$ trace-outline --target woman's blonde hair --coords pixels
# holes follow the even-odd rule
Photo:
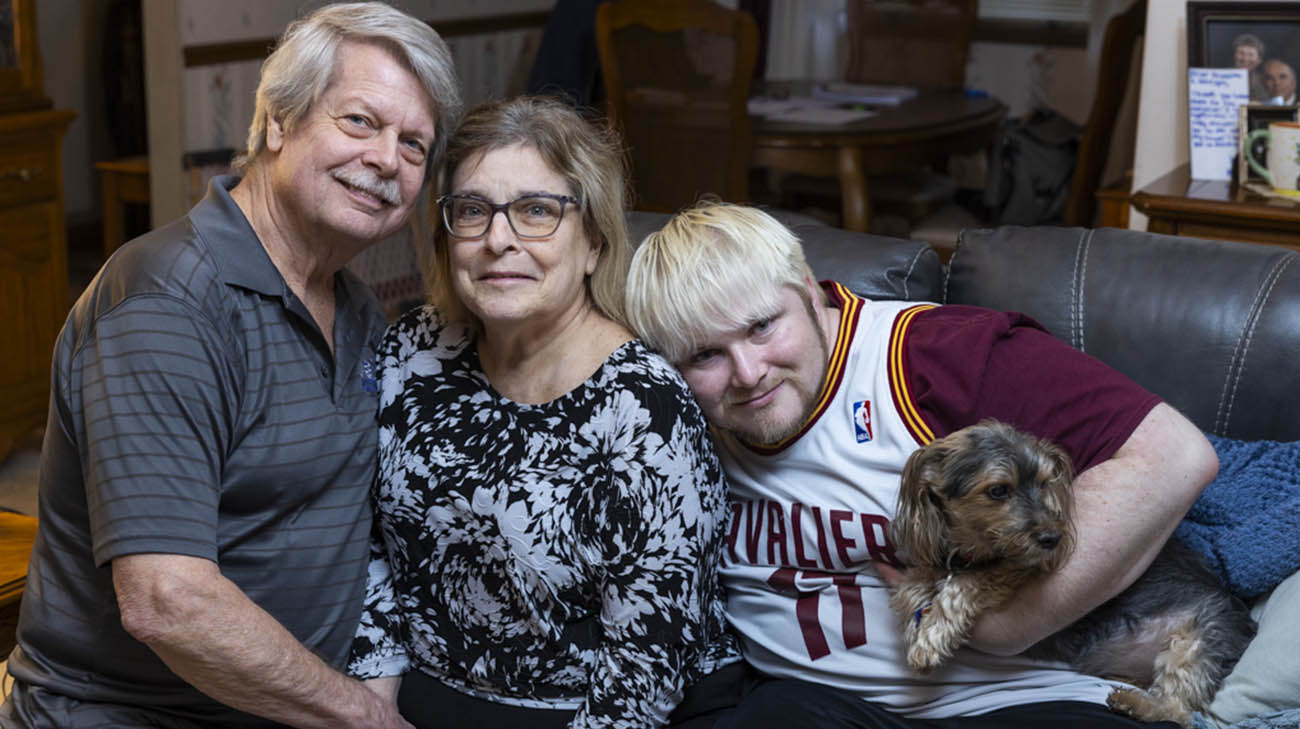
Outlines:
[[[628,318],[634,332],[670,362],[680,363],[715,333],[748,326],[754,311],[772,307],[769,298],[783,286],[793,287],[808,304],[808,281],[813,280],[799,240],[785,225],[754,207],[709,201],[677,213],[662,229],[647,236],[634,254],[629,273],[626,297]]]
[[[522,96],[483,103],[468,112],[451,139],[440,171],[440,189],[446,190],[462,163],[477,162],[483,153],[519,145],[535,150],[547,166],[567,182],[570,194],[579,200],[576,207],[587,238],[600,249],[596,267],[587,280],[587,294],[596,311],[626,327],[624,295],[631,252],[626,230],[627,162],[620,138],[606,123],[586,120],[573,106],[557,98],[542,96]],[[437,222],[432,253],[423,264],[428,301],[437,308],[445,321],[465,323],[478,333],[482,325],[462,303],[452,287],[450,248],[453,244],[436,211],[429,218]]]

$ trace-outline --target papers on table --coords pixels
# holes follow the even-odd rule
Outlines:
[[[917,96],[917,89],[905,86],[877,85],[831,82],[812,85],[808,96],[760,97],[749,100],[749,113],[773,121],[810,124],[841,125],[868,118],[879,113],[870,107],[897,106]]]
[[[873,110],[857,108],[844,108],[842,102],[806,97],[792,97],[782,98],[756,97],[748,101],[748,110],[751,115],[760,116],[772,121],[815,124],[840,125],[868,118],[877,114]]]
[[[851,103],[882,106],[896,106],[917,96],[917,88],[905,86],[842,83],[827,83],[814,86],[812,92],[813,97],[843,103]]]

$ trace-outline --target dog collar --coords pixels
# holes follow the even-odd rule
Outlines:
[[[948,557],[947,562],[944,566],[949,572],[949,578],[953,571],[960,571],[977,569],[987,567],[996,563],[996,560],[990,560],[983,562],[975,562],[973,552],[968,551],[960,553],[950,553]]]

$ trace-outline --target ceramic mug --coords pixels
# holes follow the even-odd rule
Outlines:
[[[1268,140],[1266,160],[1266,166],[1261,166],[1255,156],[1248,151],[1246,158],[1250,168],[1265,178],[1277,193],[1300,198],[1300,122],[1273,122],[1265,129],[1258,129],[1249,133],[1247,140],[1247,151],[1252,148],[1257,139],[1264,137]]]

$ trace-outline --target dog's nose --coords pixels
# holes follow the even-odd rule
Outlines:
[[[1060,541],[1060,534],[1056,532],[1038,532],[1034,537],[1038,544],[1045,550],[1051,550],[1055,548]]]

